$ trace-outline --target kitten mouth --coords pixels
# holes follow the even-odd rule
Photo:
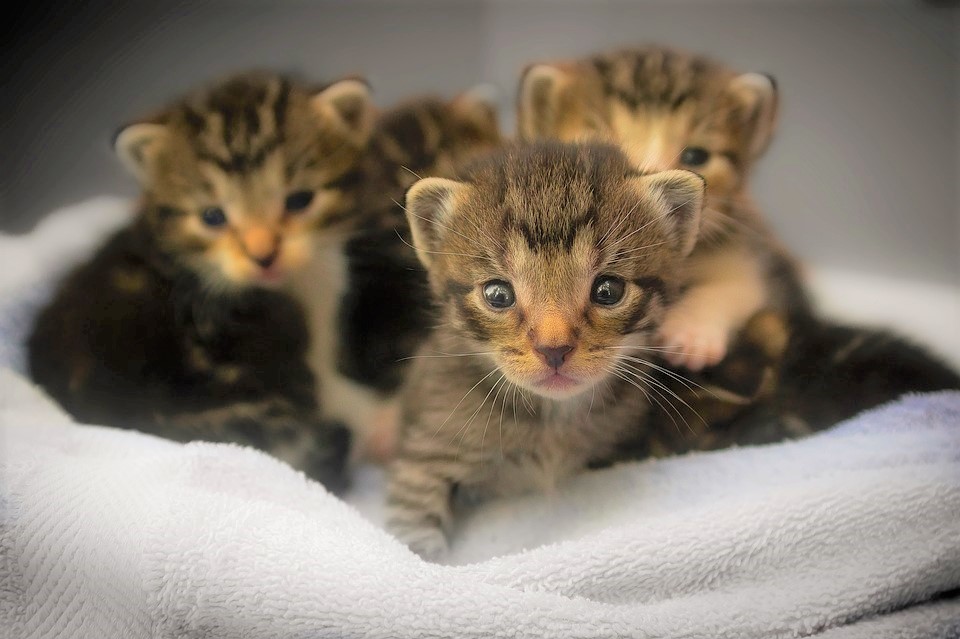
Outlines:
[[[279,267],[271,266],[271,267],[258,271],[255,278],[258,282],[269,285],[274,285],[282,282],[286,275],[286,271]]]
[[[557,371],[553,371],[536,382],[536,386],[541,389],[557,392],[558,391],[569,391],[579,386],[581,381]]]

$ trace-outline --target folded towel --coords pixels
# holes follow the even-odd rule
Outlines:
[[[130,431],[78,425],[17,373],[24,370],[23,342],[36,311],[49,296],[59,276],[129,217],[129,201],[101,197],[56,213],[25,237],[0,237],[0,370],[0,404],[0,637],[478,637],[689,637],[960,638],[960,393],[910,397],[805,441],[619,466],[574,478],[551,496],[534,495],[489,503],[464,516],[454,536],[450,567],[426,564],[383,531],[383,472],[359,468],[356,487],[345,504],[281,463],[257,452],[230,445],[178,444]],[[926,300],[949,312],[953,293],[936,290]]]
[[[368,472],[355,499],[367,516],[279,462],[257,451],[224,444],[177,444],[134,432],[73,424],[26,381],[9,370],[0,372],[0,435],[4,444],[0,492],[0,625],[12,637],[721,637],[933,638],[960,637],[960,598],[930,599],[960,587],[960,392],[910,397],[803,441],[619,466],[576,477],[550,497],[530,496],[485,504],[465,518],[452,544],[456,567],[425,563],[374,523],[380,516],[378,475]]]

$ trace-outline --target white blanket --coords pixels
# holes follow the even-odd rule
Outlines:
[[[207,444],[180,445],[132,432],[74,424],[15,372],[0,370],[0,637],[136,638],[141,637],[725,637],[960,638],[960,597],[931,598],[960,588],[960,392],[912,397],[804,441],[626,465],[577,477],[554,494],[493,502],[468,515],[454,536],[452,566],[425,564],[382,530],[382,474],[361,468],[357,489],[346,504],[267,455],[234,446]],[[0,362],[21,367],[23,324],[53,274],[88,249],[94,238],[123,217],[115,213],[50,222],[95,231],[48,239],[0,240],[0,259],[14,245],[25,262],[42,264],[0,282]]]

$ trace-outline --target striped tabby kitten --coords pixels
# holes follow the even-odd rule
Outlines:
[[[321,375],[323,404],[328,415],[349,425],[356,436],[359,454],[382,460],[392,455],[398,416],[396,395],[410,356],[424,338],[431,323],[430,308],[422,302],[426,297],[426,277],[413,251],[402,204],[405,191],[420,176],[452,176],[455,167],[499,146],[501,139],[495,110],[480,90],[472,90],[445,101],[431,96],[408,101],[385,112],[377,121],[371,139],[357,211],[358,230],[346,243],[343,251],[346,261],[336,265],[343,283],[337,304],[337,316],[323,323],[338,329],[327,336],[326,351],[319,341],[315,356]]]
[[[313,376],[305,359],[309,336],[300,304],[280,289],[285,281],[313,259],[314,238],[343,224],[355,200],[350,184],[373,125],[367,86],[357,80],[344,80],[317,91],[268,73],[241,74],[185,96],[152,118],[123,128],[116,137],[115,150],[141,183],[143,194],[138,214],[89,261],[71,273],[37,321],[29,341],[30,368],[34,379],[80,421],[128,427],[183,441],[199,439],[245,443],[278,455],[334,488],[342,487],[344,459],[349,438],[343,428],[318,419]]]
[[[665,356],[673,364],[697,370],[720,363],[732,338],[761,307],[792,313],[807,306],[793,263],[772,235],[748,197],[747,184],[751,168],[769,144],[777,120],[778,98],[772,78],[756,73],[738,74],[709,59],[657,47],[608,52],[584,60],[532,65],[522,77],[518,106],[518,128],[522,139],[599,140],[620,144],[635,166],[647,170],[685,168],[703,175],[708,187],[701,240],[690,260],[686,291],[660,327],[660,341],[672,351]]]
[[[560,478],[608,455],[640,426],[649,408],[642,394],[633,392],[636,372],[625,358],[649,344],[679,291],[683,266],[697,239],[704,188],[702,178],[683,170],[641,175],[616,146],[550,143],[511,147],[475,165],[458,181],[433,177],[419,181],[409,190],[405,204],[418,256],[427,269],[431,290],[440,304],[441,322],[415,359],[403,397],[401,444],[389,476],[390,528],[423,557],[439,558],[447,547],[445,532],[452,523],[451,497],[456,489],[468,494],[505,493],[532,487],[550,487]]]
[[[701,240],[691,258],[686,290],[659,329],[666,360],[691,369],[690,382],[681,383],[675,375],[647,368],[665,388],[656,394],[656,413],[637,448],[645,455],[769,442],[811,433],[906,392],[957,388],[958,375],[915,344],[881,331],[835,325],[814,316],[791,259],[760,218],[747,193],[749,172],[769,143],[777,120],[778,96],[773,79],[756,73],[738,74],[709,59],[659,47],[618,50],[581,60],[531,66],[522,77],[518,104],[519,130],[523,138],[598,139],[620,144],[635,166],[658,169],[688,168],[704,176],[708,187]]]

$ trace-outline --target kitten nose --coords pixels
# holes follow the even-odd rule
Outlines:
[[[275,248],[271,253],[265,256],[259,257],[255,257],[251,256],[251,259],[263,268],[266,269],[270,267],[276,260],[279,254],[279,250]]]
[[[538,346],[535,349],[542,357],[547,364],[552,368],[559,369],[564,362],[568,354],[575,348],[569,345],[563,345],[555,347]]]
[[[279,253],[279,238],[271,229],[261,226],[256,226],[246,230],[243,234],[241,240],[244,249],[248,257],[263,268],[267,268],[275,262]]]

